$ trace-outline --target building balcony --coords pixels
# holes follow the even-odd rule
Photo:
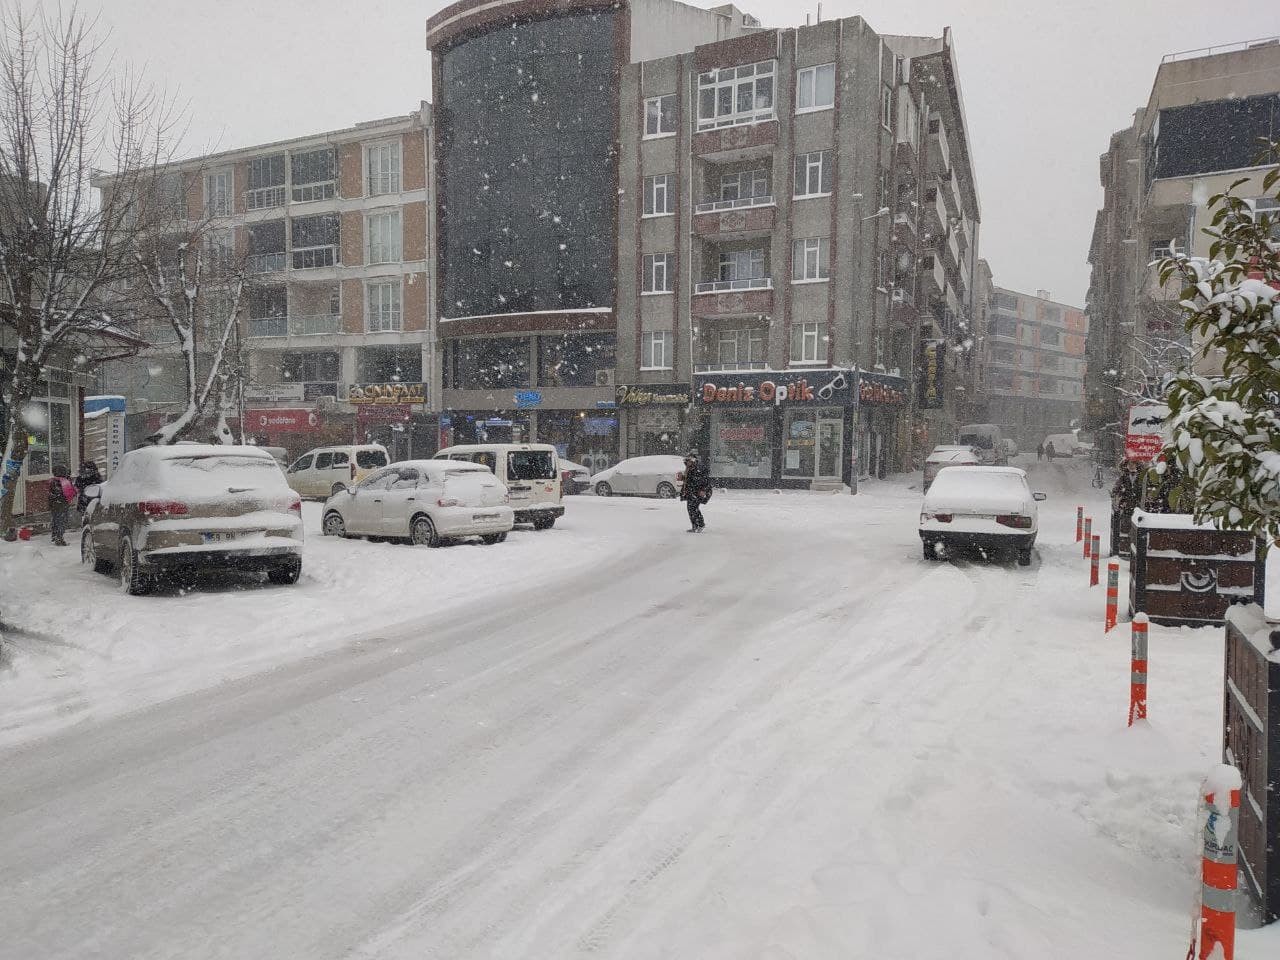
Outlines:
[[[900,287],[893,290],[890,298],[888,313],[890,322],[908,328],[914,328],[919,321],[919,313],[910,290]]]
[[[313,315],[288,316],[288,331],[291,336],[315,336],[340,334],[342,330],[342,319],[340,315],[334,314],[314,314]]]
[[[951,167],[949,144],[945,126],[938,120],[933,120],[930,124],[928,139],[928,169],[931,174],[945,177],[950,173]]]
[[[764,361],[714,361],[696,362],[694,366],[695,373],[715,373],[761,371],[769,369],[768,363]]]
[[[283,316],[264,318],[251,318],[247,320],[246,337],[251,338],[284,337],[288,335],[289,329],[288,317]]]
[[[340,263],[337,245],[322,245],[309,247],[295,247],[292,251],[292,269],[311,269],[336,266]]]
[[[948,267],[954,269],[958,269],[961,259],[959,245],[956,236],[956,230],[953,228],[947,231],[945,242],[938,244],[944,253]]]
[[[936,237],[941,237],[947,232],[949,221],[949,215],[942,197],[942,187],[935,181],[926,189],[925,194],[924,214],[926,231]]]
[[[940,297],[944,295],[948,287],[945,271],[941,257],[936,253],[930,253],[921,258],[920,268],[922,283],[922,292],[925,297],[935,296]]]
[[[939,178],[940,192],[946,208],[949,218],[956,218],[961,216],[961,209],[958,179],[952,170],[947,176]]]
[[[256,210],[273,208],[285,205],[288,191],[284,185],[279,185],[245,191],[246,210]]]
[[[918,160],[918,151],[916,145],[909,141],[900,140],[895,143],[894,152],[894,162],[908,168],[914,169]]]
[[[711,239],[732,239],[769,233],[775,228],[776,210],[773,196],[728,201],[719,201],[697,204],[693,221],[693,231],[695,235]]]
[[[769,155],[776,146],[778,139],[778,121],[772,120],[701,131],[694,134],[692,147],[694,155],[701,159],[722,162]]]
[[[748,280],[728,281],[717,281],[697,284],[691,306],[692,316],[708,318],[743,316],[767,316],[774,312],[774,292],[771,278],[756,278]]]
[[[246,271],[250,274],[271,273],[285,271],[287,263],[287,255],[284,251],[249,255],[247,259]]]

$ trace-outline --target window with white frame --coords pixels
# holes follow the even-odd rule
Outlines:
[[[676,94],[645,99],[645,139],[670,135],[676,133]]]
[[[735,173],[722,174],[720,182],[720,201],[733,201],[763,198],[769,196],[769,171],[763,167],[759,169],[739,171]]]
[[[366,285],[366,328],[368,332],[394,332],[402,330],[402,299],[401,282],[397,279],[391,280],[369,281]]]
[[[367,255],[366,263],[373,264],[399,262],[402,258],[402,231],[401,212],[396,210],[371,213],[366,217]]]
[[[331,147],[294,153],[290,155],[292,198],[294,202],[308,202],[333,198],[335,194],[337,162],[335,149]]]
[[[881,120],[882,126],[886,129],[892,130],[893,112],[893,92],[891,87],[883,84],[881,94]]]
[[[773,120],[775,116],[774,101],[775,61],[770,60],[752,64],[709,71],[699,74],[698,109],[698,130]]]
[[[233,209],[233,172],[229,169],[208,173],[205,177],[205,199],[206,215],[212,217],[229,216]]]
[[[643,212],[645,216],[657,216],[670,214],[674,212],[673,197],[673,174],[661,174],[644,178],[644,203]]]
[[[796,112],[803,112],[830,108],[834,106],[835,92],[835,63],[830,63],[799,69],[796,75]]]
[[[791,331],[790,360],[791,364],[825,363],[827,359],[823,333],[824,324],[819,322],[792,323]]]
[[[367,195],[373,196],[397,193],[401,188],[401,144],[397,141],[369,145],[366,149]]]
[[[830,195],[832,188],[832,168],[830,150],[821,150],[797,155],[795,158],[794,195],[798,197]]]
[[[672,255],[668,252],[659,254],[648,254],[643,256],[643,279],[642,292],[647,294],[668,293],[672,291],[671,280],[670,260]]]
[[[668,331],[643,332],[641,343],[641,362],[640,366],[642,370],[660,370],[673,369],[673,333]]]
[[[829,238],[801,238],[793,240],[793,253],[792,276],[793,282],[825,280],[829,278]]]
[[[718,333],[716,344],[717,365],[721,369],[748,369],[761,366],[765,363],[765,338],[763,328],[744,328],[723,330]]]
[[[723,281],[732,281],[765,278],[765,251],[761,248],[720,252],[718,263],[718,280]]]

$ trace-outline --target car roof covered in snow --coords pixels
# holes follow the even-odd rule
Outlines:
[[[243,456],[274,460],[270,453],[262,447],[247,445],[227,445],[180,442],[176,444],[167,445],[153,445],[136,448],[127,454],[130,458],[139,459],[164,460],[214,456]]]
[[[490,469],[483,464],[460,460],[417,459],[394,462],[384,469],[410,468],[433,474],[456,471],[477,471],[487,473],[491,473]]]

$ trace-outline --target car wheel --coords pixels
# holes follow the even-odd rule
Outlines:
[[[556,517],[536,518],[532,523],[534,530],[544,530],[552,528],[556,521]]]
[[[656,489],[657,497],[665,499],[673,499],[676,495],[676,491],[673,484],[664,481],[658,484]]]
[[[119,571],[121,588],[126,594],[136,596],[144,595],[150,592],[153,586],[151,578],[140,569],[137,552],[133,547],[130,537],[126,536],[121,539]]]
[[[410,531],[411,542],[415,545],[424,545],[437,548],[440,544],[440,538],[430,518],[424,515],[419,515],[412,520]]]
[[[333,496],[345,491],[348,487],[342,483],[334,483],[331,489],[330,496]]]
[[[1031,548],[1025,548],[1018,551],[1017,561],[1019,566],[1030,566],[1032,561],[1032,555]]]
[[[482,535],[481,539],[484,544],[489,545],[493,545],[504,542],[507,537],[507,533],[503,532],[498,534]]]
[[[612,489],[609,483],[602,481],[596,484],[595,491],[596,495],[602,497],[608,497],[612,496]]]
[[[302,566],[301,559],[294,557],[287,563],[280,566],[271,568],[267,572],[269,583],[283,585],[291,585],[296,583],[299,579]]]
[[[326,536],[340,537],[346,537],[345,523],[341,515],[335,511],[332,511],[325,516],[322,526],[322,534]]]
[[[92,567],[95,573],[108,573],[111,565],[105,560],[98,557],[96,553],[96,547],[90,530],[86,529],[82,532],[81,549],[81,556],[82,564]]]
[[[923,556],[925,560],[933,561],[939,559],[936,542],[932,541],[923,541]]]

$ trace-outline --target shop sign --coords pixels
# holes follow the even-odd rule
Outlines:
[[[521,390],[514,393],[514,401],[517,409],[526,409],[536,407],[542,403],[543,395],[538,390]]]
[[[695,378],[695,397],[706,405],[774,406],[806,404],[849,406],[852,402],[851,373],[844,371],[817,371],[699,376]]]
[[[1152,462],[1162,451],[1168,438],[1170,409],[1166,404],[1155,402],[1136,404],[1130,407],[1125,440],[1125,460],[1146,463]]]
[[[944,405],[944,390],[946,341],[939,339],[922,340],[922,353],[920,369],[920,392],[919,405],[920,409],[941,409]]]
[[[247,410],[245,414],[245,431],[252,433],[309,433],[318,431],[320,424],[320,417],[315,411],[304,409],[273,409],[271,410]]]
[[[880,405],[901,405],[907,403],[908,389],[906,380],[895,376],[865,372],[859,372],[859,402],[863,404]]]
[[[382,382],[381,383],[351,384],[348,390],[348,402],[354,404],[391,404],[396,405],[425,403],[425,383]]]
[[[766,429],[764,425],[749,424],[745,425],[737,424],[726,424],[719,427],[719,439],[723,442],[754,443],[763,443],[766,438]]]
[[[356,412],[357,422],[362,427],[376,424],[401,423],[409,421],[412,416],[412,405],[407,404],[366,404],[358,407]]]
[[[260,402],[299,401],[304,400],[304,385],[300,383],[293,383],[246,387],[244,395],[246,400]]]
[[[627,407],[660,405],[665,406],[687,406],[690,401],[688,384],[672,384],[668,385],[617,385],[616,390],[616,405]]]

